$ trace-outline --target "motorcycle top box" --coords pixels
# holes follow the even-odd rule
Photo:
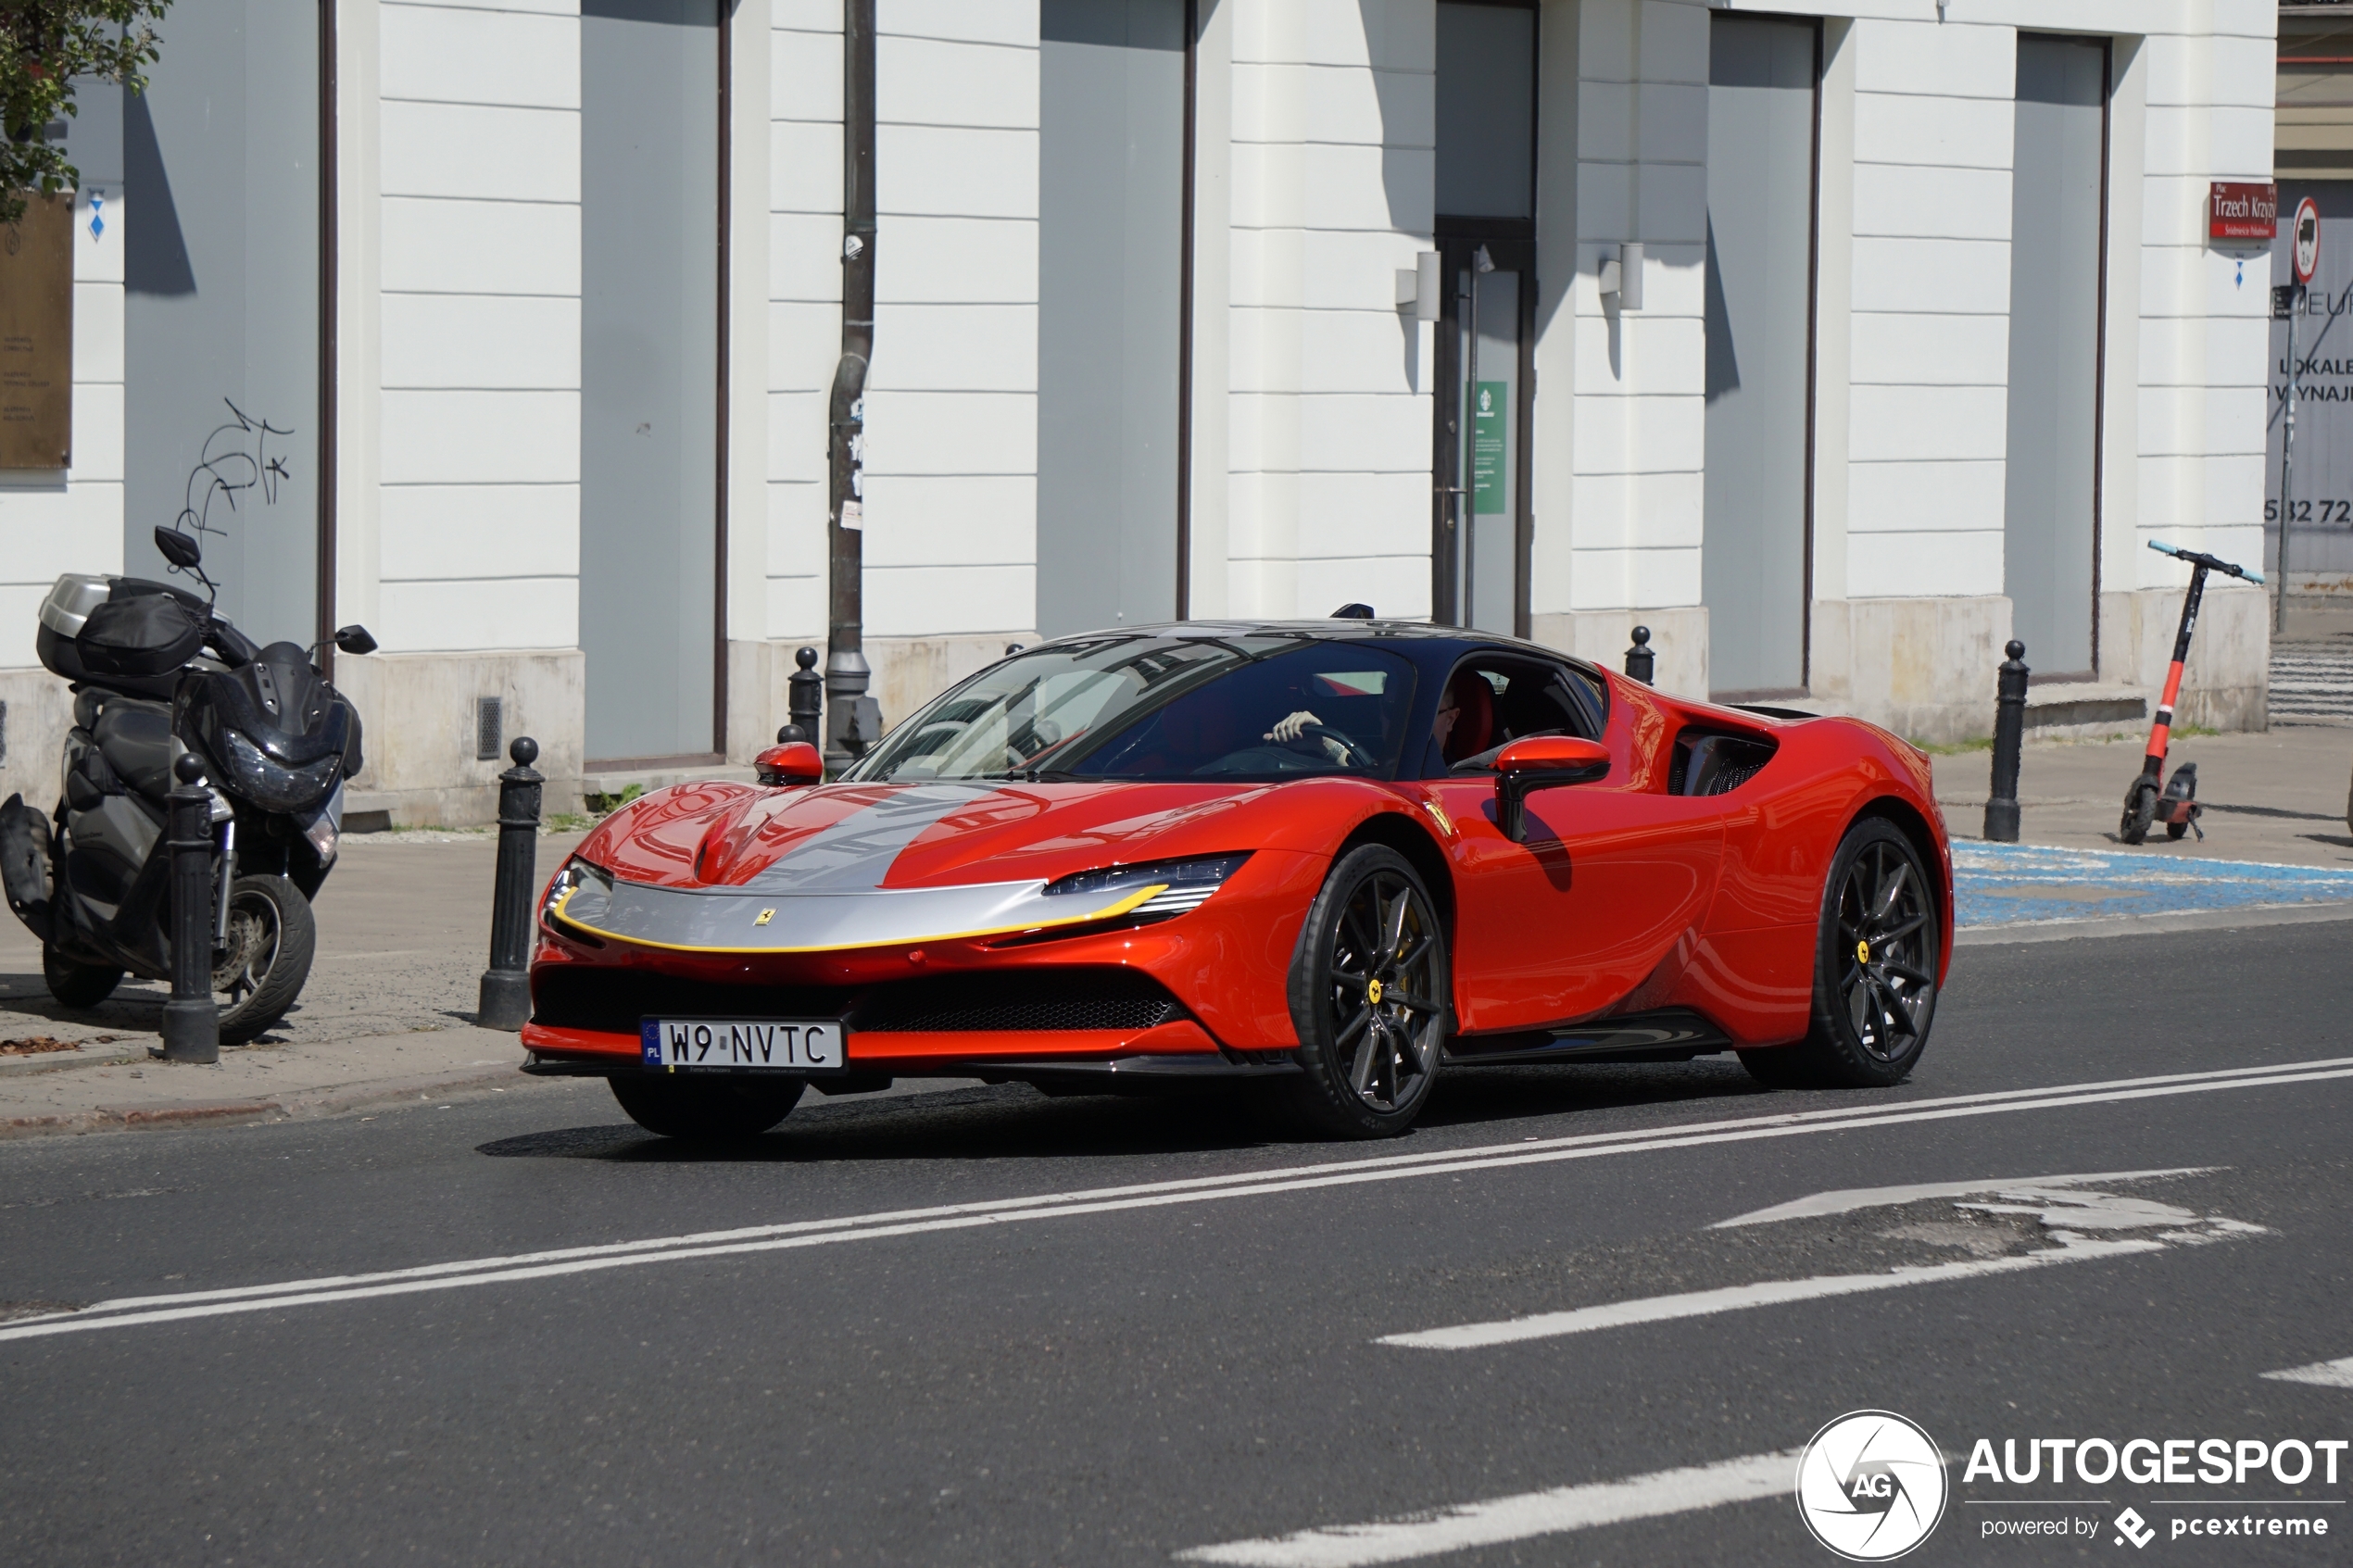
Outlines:
[[[200,597],[166,584],[142,579],[68,574],[60,577],[41,607],[35,648],[44,667],[73,683],[96,683],[129,693],[168,700],[174,696],[181,669],[200,652],[206,633],[207,605]]]

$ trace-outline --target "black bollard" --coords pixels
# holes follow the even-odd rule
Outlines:
[[[824,692],[824,677],[817,672],[818,650],[812,646],[803,646],[796,651],[796,671],[787,678],[787,703],[789,722],[777,731],[776,740],[779,745],[798,741],[817,745]]]
[[[210,1064],[219,1060],[219,1012],[212,988],[214,919],[214,840],[211,824],[211,793],[203,784],[205,762],[194,753],[182,753],[172,765],[179,786],[170,793],[170,918],[171,991],[162,1011],[163,1058],[173,1061]]]
[[[1994,728],[1990,797],[1984,812],[1983,837],[1989,842],[2018,843],[2021,813],[2018,797],[2023,720],[2030,670],[2023,661],[2024,645],[2013,639],[2006,646],[2007,659],[1999,668],[1996,722]]]
[[[500,774],[497,851],[489,966],[480,983],[478,1023],[484,1028],[518,1031],[532,1016],[528,967],[535,875],[535,843],[541,814],[544,778],[530,766],[539,753],[535,739],[519,735],[509,748],[515,766]]]
[[[1638,625],[1632,629],[1632,645],[1624,655],[1624,671],[1629,677],[1654,685],[1655,653],[1650,646],[1651,632],[1646,626]]]

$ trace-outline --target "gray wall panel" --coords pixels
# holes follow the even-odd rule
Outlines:
[[[717,0],[587,0],[582,18],[582,434],[580,636],[586,658],[586,755],[598,759],[706,753],[714,750],[716,622],[719,61]]]
[[[1437,89],[1436,212],[1451,216],[1526,219],[1533,217],[1535,12],[1484,5],[1440,4],[1436,15]]]
[[[1171,619],[1176,602],[1184,45],[1182,0],[1044,0],[1041,9],[1037,625],[1045,635]]]
[[[2096,43],[2021,33],[2018,41],[2013,186],[2004,582],[2013,604],[2013,634],[2027,646],[2027,661],[2040,672],[2089,674],[2093,670],[2094,533],[2105,50]]]
[[[315,633],[319,513],[320,109],[318,9],[312,0],[180,0],[158,25],[163,49],[145,95],[121,94],[125,200],[107,216],[125,228],[125,561],[131,574],[160,578],[167,571],[151,533],[190,511],[225,612],[258,640],[310,641]]]
[[[1709,611],[1710,684],[1718,691],[1790,690],[1805,684],[1807,348],[1810,314],[1815,34],[1811,25],[1718,15],[1712,21],[1708,125],[1703,599]]]

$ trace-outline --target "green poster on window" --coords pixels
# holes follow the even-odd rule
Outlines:
[[[1483,381],[1476,383],[1471,435],[1472,443],[1471,483],[1473,514],[1500,514],[1506,511],[1507,470],[1506,435],[1509,409],[1509,383],[1503,381]]]

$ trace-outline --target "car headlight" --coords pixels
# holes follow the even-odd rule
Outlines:
[[[1161,884],[1165,889],[1128,913],[1143,919],[1165,919],[1189,911],[1204,901],[1251,857],[1245,853],[1111,867],[1076,873],[1054,881],[1042,889],[1047,897],[1077,894],[1112,897]]]
[[[542,925],[551,929],[560,911],[583,923],[593,924],[609,907],[612,887],[611,874],[576,857],[568,859],[551,881],[539,912]]]
[[[225,728],[220,731],[223,783],[266,809],[294,811],[318,804],[340,780],[341,755],[331,755],[301,767],[292,769],[270,759],[251,740],[237,731]]]

